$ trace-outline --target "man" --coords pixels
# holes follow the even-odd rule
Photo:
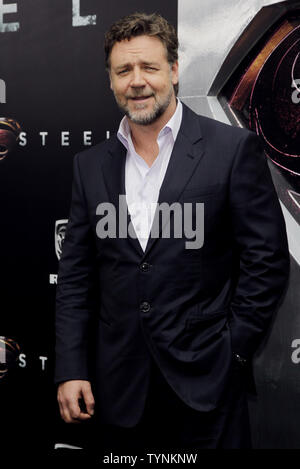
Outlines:
[[[178,83],[177,38],[173,27],[159,15],[133,14],[113,24],[105,38],[105,50],[111,88],[124,115],[117,136],[75,156],[72,206],[59,271],[57,295],[56,381],[61,415],[66,422],[86,421],[95,413],[103,426],[96,438],[110,448],[131,442],[133,447],[184,448],[250,448],[250,438],[246,394],[251,377],[251,359],[264,337],[286,285],[289,260],[284,221],[265,158],[257,135],[196,115],[176,98]],[[129,231],[124,234],[124,219]],[[116,209],[107,216],[111,205]]]

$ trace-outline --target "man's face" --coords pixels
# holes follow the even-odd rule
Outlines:
[[[176,61],[171,67],[167,60],[166,50],[162,42],[156,37],[152,37],[144,35],[117,42],[113,47],[110,56],[110,83],[116,99],[117,103],[121,109],[129,118],[133,122],[140,125],[148,125],[153,123],[162,115],[166,112],[175,101],[175,96],[173,85],[178,83],[178,64]]]

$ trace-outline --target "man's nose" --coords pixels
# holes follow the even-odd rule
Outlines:
[[[146,84],[145,81],[142,70],[139,68],[137,67],[133,69],[132,73],[131,86],[134,87],[141,87],[145,85]]]

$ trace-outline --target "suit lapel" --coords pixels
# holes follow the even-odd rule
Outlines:
[[[124,145],[120,142],[116,136],[114,135],[112,143],[104,160],[102,163],[102,171],[106,188],[110,201],[116,209],[116,213],[117,221],[116,219],[117,238],[119,231],[119,222],[121,221],[123,227],[127,230],[131,219],[125,199],[125,173],[126,151]],[[141,257],[145,254],[139,242],[137,237],[133,238],[128,235],[128,240]],[[119,205],[119,194],[124,196],[123,200],[125,203]],[[133,231],[133,225],[131,223]]]
[[[181,126],[176,139],[165,176],[159,193],[158,204],[165,202],[170,205],[178,200],[186,185],[192,176],[202,157],[204,152],[203,140],[199,123],[199,118],[196,114],[183,104],[183,114]],[[126,150],[123,144],[114,136],[106,158],[102,160],[102,169],[107,192],[111,202],[116,209],[117,219],[117,234],[119,231],[119,217],[121,216],[126,222],[128,227],[131,220],[127,205],[121,208],[123,214],[119,214],[120,209],[119,204],[119,195],[125,195],[125,172]],[[145,252],[142,249],[137,237],[133,238],[128,235],[128,240],[141,257],[146,257],[158,238],[149,238]],[[156,211],[153,223],[155,223],[156,217],[160,214]],[[159,238],[164,227],[160,226]]]
[[[125,194],[125,172],[126,150],[119,140],[114,136],[105,159],[100,160],[104,178],[105,185],[111,202],[115,206],[117,206],[119,201],[119,194]]]
[[[176,139],[165,176],[159,193],[158,204],[165,202],[170,205],[178,200],[186,185],[192,176],[204,153],[204,149],[203,140],[199,123],[199,118],[196,114],[183,104],[183,112],[182,123]],[[159,238],[151,238],[150,235],[145,252],[146,256],[157,240]],[[156,210],[153,223],[157,223],[158,210]],[[160,238],[164,226],[161,226],[159,232]]]

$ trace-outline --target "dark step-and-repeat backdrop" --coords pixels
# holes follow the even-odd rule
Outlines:
[[[38,0],[0,0],[0,199],[1,203],[0,260],[0,420],[1,424],[0,457],[3,449],[50,452],[61,444],[81,447],[88,436],[87,427],[65,425],[59,417],[53,380],[54,358],[54,321],[57,272],[70,205],[73,157],[79,151],[101,141],[117,130],[121,116],[114,101],[104,66],[103,37],[110,24],[120,17],[135,11],[159,12],[177,26],[177,1],[145,0]],[[292,282],[284,308],[275,320],[271,341],[258,360],[258,397],[260,404],[252,403],[252,419],[254,442],[258,447],[300,447],[300,433],[297,422],[300,418],[299,382],[300,342],[298,311],[300,303],[299,291],[299,264],[292,258]],[[278,191],[284,179],[290,190],[287,210],[299,229],[299,149],[294,148],[288,178],[281,172],[272,172]],[[255,75],[255,55],[252,51],[242,77],[233,74],[233,80],[222,93],[239,119],[244,108],[247,121],[247,103],[244,99],[242,109],[237,91],[245,88],[244,84],[239,85],[239,79],[249,83],[245,70]],[[285,119],[287,135],[299,143],[300,75],[291,83],[295,107],[292,114],[279,99]],[[299,35],[296,31],[290,44],[274,66],[277,71],[290,52],[294,52],[293,71],[299,70]],[[258,123],[264,120],[272,130],[268,115],[263,112],[264,102],[255,105],[260,113]],[[281,43],[285,32],[269,45],[268,54]],[[270,88],[264,88],[265,80],[254,82],[263,89],[267,100]],[[283,432],[275,425],[278,412],[281,417]],[[287,33],[300,27],[295,19]],[[256,63],[260,66],[267,60],[265,56]],[[300,241],[292,239],[294,247]],[[252,94],[251,99],[260,99]]]
[[[83,430],[60,424],[53,385],[54,313],[57,268],[70,204],[73,156],[79,151],[99,142],[117,130],[121,116],[112,95],[104,65],[103,37],[110,24],[122,16],[136,11],[159,12],[177,26],[177,1],[105,0],[32,0],[4,1],[0,0],[0,134],[0,191],[1,195],[0,294],[0,396],[1,446],[4,440],[15,447],[51,449],[55,443],[66,443],[80,446]],[[20,138],[14,148],[14,137],[21,130]]]

